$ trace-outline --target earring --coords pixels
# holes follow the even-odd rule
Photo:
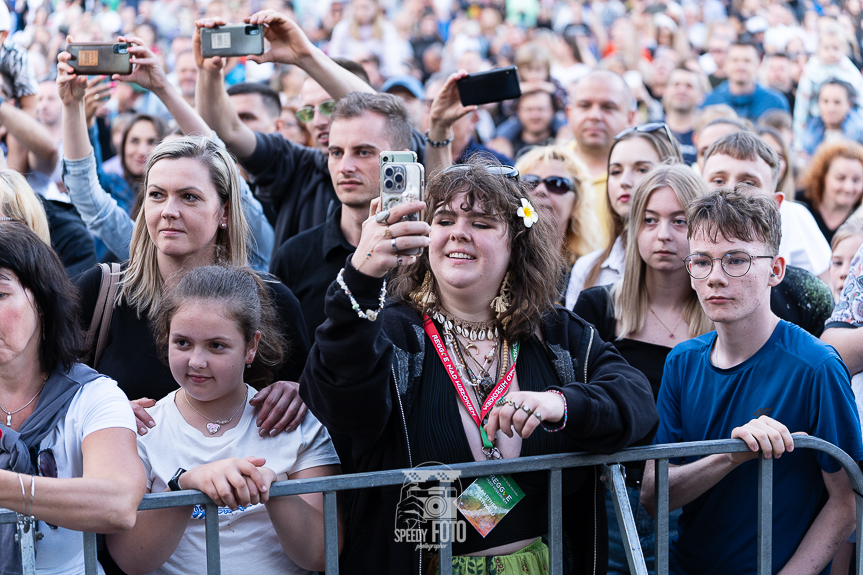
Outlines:
[[[222,224],[221,222],[221,228],[223,229],[227,229],[227,225],[224,221]]]
[[[432,284],[432,275],[430,271],[427,271],[422,284],[420,288],[412,294],[412,298],[423,310],[427,310],[435,306],[436,300],[436,296]]]
[[[492,300],[491,305],[492,309],[496,312],[498,317],[506,313],[511,303],[511,274],[508,270],[501,285],[501,286],[499,295]]]
[[[773,273],[771,273],[771,277],[777,277],[777,274]]]
[[[252,365],[251,363],[247,363],[245,366],[246,369],[250,369],[251,365]]]

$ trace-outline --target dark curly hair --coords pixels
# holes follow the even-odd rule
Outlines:
[[[517,181],[489,171],[486,161],[479,159],[468,164],[452,166],[436,174],[428,183],[425,199],[427,206],[424,219],[431,225],[436,210],[451,204],[459,193],[464,195],[458,208],[465,212],[476,211],[498,218],[506,224],[508,233],[508,245],[500,248],[510,250],[511,302],[509,309],[498,318],[498,323],[508,341],[523,340],[538,332],[544,315],[552,309],[560,293],[563,262],[548,215],[542,213],[538,222],[528,229],[517,212],[522,205],[521,200],[530,197]],[[424,250],[415,265],[398,270],[394,283],[393,293],[398,301],[422,313],[416,297],[430,268],[428,250]],[[432,288],[439,299],[438,283],[433,278]]]
[[[49,374],[60,365],[67,371],[83,356],[83,336],[78,321],[80,307],[79,294],[68,278],[64,268],[55,252],[24,224],[15,222],[0,223],[0,269],[5,269],[14,273],[22,287],[30,292],[42,326],[42,336],[39,348],[40,368]]]
[[[151,323],[163,361],[167,363],[168,345],[171,320],[181,307],[187,303],[202,300],[212,302],[214,309],[223,310],[234,319],[247,344],[254,339],[256,332],[262,333],[251,367],[244,372],[244,380],[258,390],[272,383],[274,373],[283,362],[287,349],[287,343],[278,329],[277,315],[265,283],[254,271],[247,267],[210,265],[197,268],[187,274],[159,303]]]

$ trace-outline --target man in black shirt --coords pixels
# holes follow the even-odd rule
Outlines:
[[[333,112],[329,135],[328,169],[338,198],[342,205],[331,214],[323,224],[301,233],[287,241],[276,251],[271,264],[271,272],[286,284],[300,301],[310,338],[313,342],[316,328],[325,321],[324,302],[327,290],[360,240],[363,222],[368,218],[370,201],[379,195],[379,153],[388,150],[405,150],[410,148],[412,136],[407,110],[402,100],[395,95],[352,92],[339,101]]]

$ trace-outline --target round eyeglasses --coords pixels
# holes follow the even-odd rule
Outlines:
[[[752,259],[771,258],[776,256],[769,255],[753,256],[745,252],[740,251],[728,252],[720,258],[713,258],[704,254],[691,254],[684,258],[685,267],[690,276],[696,279],[705,279],[712,273],[714,260],[720,260],[722,268],[729,277],[740,277],[745,275],[751,267]]]
[[[535,189],[540,183],[544,183],[547,191],[554,194],[561,195],[573,190],[573,186],[572,181],[568,178],[555,176],[544,178],[531,174],[526,174],[521,176],[521,180],[525,185],[531,189]]]
[[[315,107],[311,106],[305,106],[296,111],[295,115],[297,119],[304,123],[310,122],[314,119]],[[325,117],[330,117],[333,113],[336,102],[333,98],[322,102],[317,106],[317,110]]]

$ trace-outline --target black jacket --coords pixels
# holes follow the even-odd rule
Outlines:
[[[422,377],[424,353],[431,353],[419,314],[404,306],[390,303],[374,323],[359,318],[337,282],[329,287],[325,307],[328,319],[319,329],[301,381],[301,397],[331,434],[346,471],[362,472],[413,467],[421,462],[412,460],[406,423],[420,406],[413,391]],[[594,328],[564,308],[557,307],[542,327],[544,342],[557,358],[553,365],[559,380],[548,387],[565,393],[569,419],[563,434],[578,450],[612,453],[652,435],[659,421],[650,387],[644,376],[629,366],[610,344],[600,341]],[[395,512],[400,498],[400,486],[361,490],[350,497],[345,546],[340,563],[345,573],[404,574],[419,572],[420,557],[413,544],[396,543],[393,532]],[[574,557],[573,574],[605,574],[607,561],[607,532],[602,487],[595,468],[584,468],[570,472],[564,481],[573,495],[565,498],[563,517],[569,557]],[[348,266],[343,277],[363,309],[376,308],[382,281],[364,275]]]

